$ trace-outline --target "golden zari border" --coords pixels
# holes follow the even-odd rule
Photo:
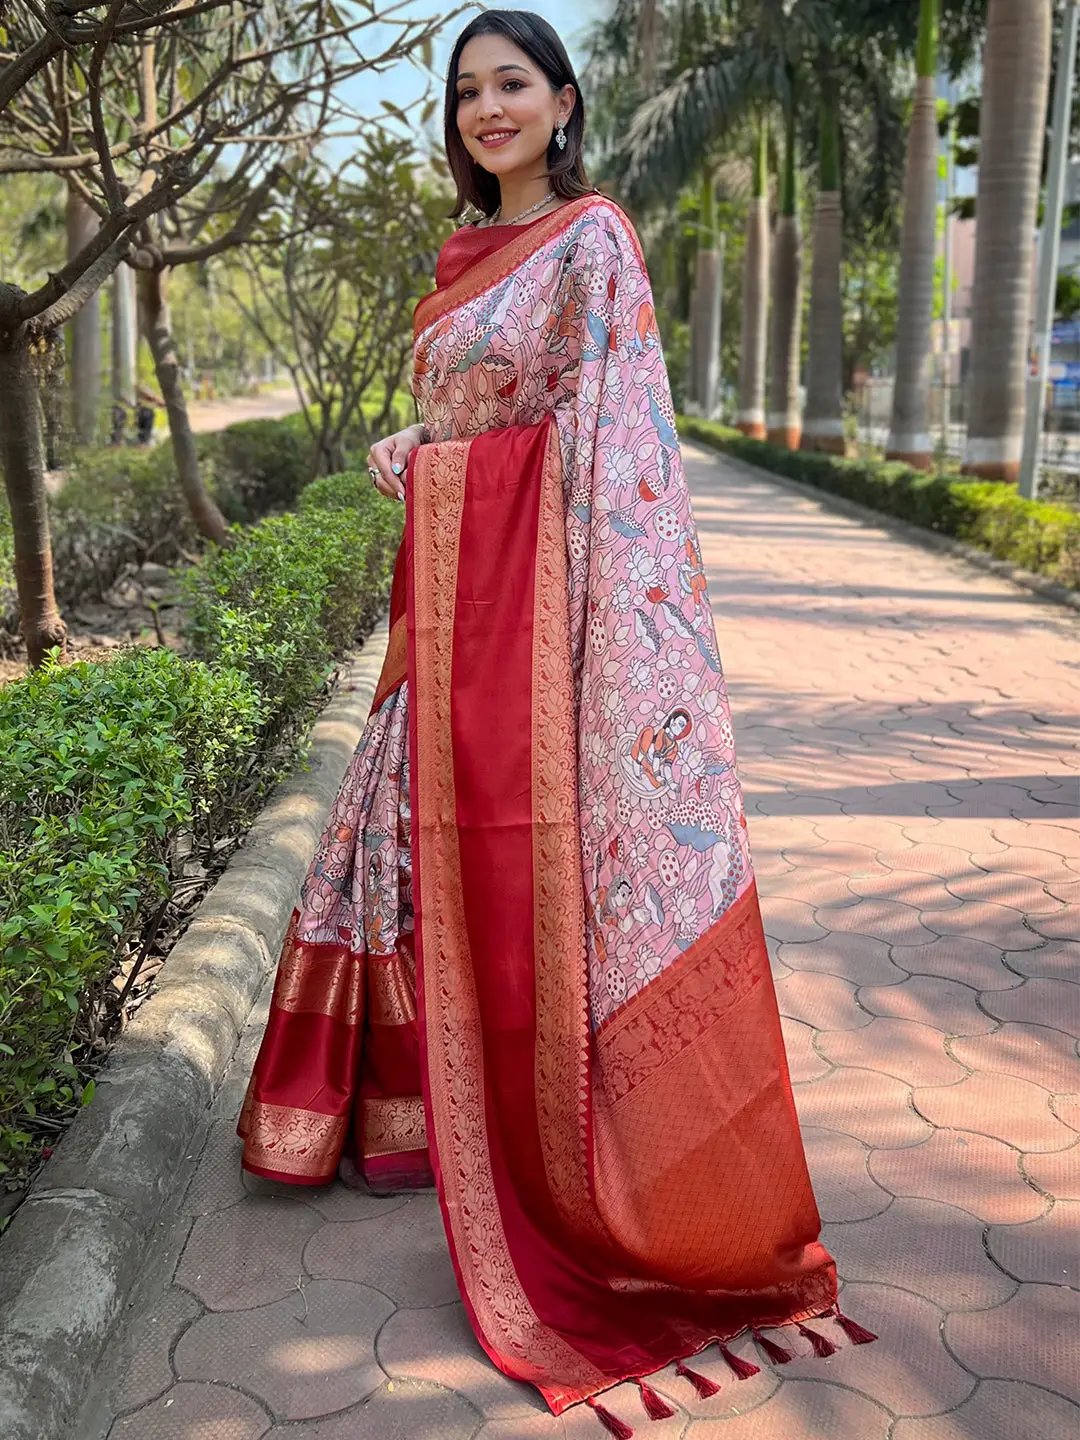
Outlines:
[[[422,446],[413,471],[415,655],[415,717],[419,776],[423,776],[423,799],[418,809],[420,885],[428,1080],[445,1218],[464,1287],[488,1350],[512,1376],[551,1389],[560,1382],[571,1392],[591,1393],[607,1383],[599,1370],[540,1321],[524,1292],[509,1250],[496,1195],[486,1123],[482,1033],[466,923],[457,830],[451,719],[453,638],[465,481],[470,447],[467,441]]]
[[[550,424],[542,474],[535,573],[532,675],[533,833],[534,937],[536,1008],[535,1076],[539,1129],[548,1186],[566,1222],[582,1240],[608,1241],[591,1189],[588,1126],[589,1047],[588,978],[574,737],[576,728],[570,634],[562,464],[559,430]]]
[[[564,205],[540,222],[523,228],[520,236],[510,240],[493,254],[473,265],[455,282],[422,298],[414,309],[413,324],[414,340],[429,326],[513,273],[531,254],[557,236],[571,223],[596,203],[614,204],[602,195],[588,195]]]
[[[423,1099],[419,1096],[400,1098],[365,1098],[362,1102],[363,1124],[363,1150],[365,1157],[370,1158],[427,1149],[427,1138]]]
[[[322,1014],[353,1028],[362,1022],[364,1011],[364,956],[353,952],[345,941],[335,945],[325,943],[309,944],[297,939],[297,918],[294,914],[286,936],[273,993],[272,1006],[285,1012]]]
[[[595,1039],[602,1063],[605,1089],[613,1103],[621,1099],[655,1071],[693,1044],[768,974],[768,954],[762,929],[756,886],[752,883],[716,923],[660,975],[601,1026]]]
[[[241,1131],[245,1140],[245,1161],[258,1168],[306,1178],[323,1177],[334,1173],[347,1133],[348,1115],[337,1116],[254,1100],[249,1091],[241,1115]]]
[[[416,1019],[415,978],[400,953],[387,957],[369,957],[369,1018],[372,1025],[391,1027],[411,1023]]]

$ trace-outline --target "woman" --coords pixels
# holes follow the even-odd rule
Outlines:
[[[681,1362],[716,1341],[738,1375],[756,1370],[721,1343],[749,1327],[774,1361],[791,1354],[760,1328],[797,1324],[821,1354],[834,1346],[801,1322],[837,1312],[834,1265],[822,1245],[794,1112],[749,854],[728,706],[646,272],[634,231],[620,209],[588,187],[580,155],[585,117],[576,81],[556,33],[529,12],[487,11],[467,27],[452,53],[446,100],[446,143],[461,212],[470,201],[486,218],[453,234],[438,259],[437,288],[415,311],[414,391],[423,422],[372,447],[371,476],[384,495],[406,500],[406,531],[392,593],[390,645],[372,713],[308,876],[280,966],[271,1018],[240,1123],[249,1170],[298,1183],[327,1183],[343,1157],[377,1191],[436,1184],[461,1293],[482,1346],[505,1373],[537,1385],[554,1412],[586,1399],[615,1435],[633,1433],[595,1398],[620,1380],[637,1379],[651,1417],[673,1413],[643,1378],[670,1363],[703,1394],[717,1387]],[[873,1338],[842,1318],[851,1339]]]

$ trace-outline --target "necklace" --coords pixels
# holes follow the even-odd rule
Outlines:
[[[554,197],[554,192],[550,189],[543,199],[508,220],[500,221],[504,224],[513,224],[537,212],[549,203]],[[493,225],[500,220],[502,208],[500,204],[488,224]]]

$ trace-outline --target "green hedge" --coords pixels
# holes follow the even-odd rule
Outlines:
[[[118,961],[166,899],[185,855],[211,845],[225,824],[234,833],[238,806],[247,808],[276,771],[284,740],[293,746],[335,657],[372,623],[385,603],[402,522],[401,509],[379,498],[366,480],[349,473],[322,480],[305,495],[303,512],[269,518],[235,536],[230,549],[210,552],[188,581],[192,659],[164,650],[135,649],[103,664],[53,665],[0,689],[0,1071],[0,1174],[23,1172],[36,1153],[34,1117],[43,1110],[59,1116],[78,1103]]]
[[[91,599],[100,600],[128,567],[136,568],[148,560],[169,564],[202,546],[178,487],[172,451],[167,436],[155,447],[95,449],[77,452],[61,488],[49,501],[56,593],[62,612]],[[195,437],[204,482],[228,521],[241,524],[292,505],[312,476],[312,442],[302,414],[277,419],[241,422],[225,430]],[[0,498],[0,629],[13,638],[18,632],[18,613],[13,576],[10,518],[5,499]]]
[[[352,472],[317,481],[304,496],[301,511],[266,518],[247,531],[235,531],[239,544],[212,552],[204,564],[185,572],[184,581],[189,617],[185,632],[195,654],[214,663],[234,667],[249,675],[266,698],[270,723],[289,718],[320,687],[332,655],[341,651],[358,628],[371,625],[384,603],[402,527],[401,508],[389,503]]]
[[[1072,510],[1020,497],[1011,486],[919,472],[901,464],[862,459],[843,459],[813,452],[793,451],[751,439],[725,426],[691,417],[679,417],[679,433],[778,474],[830,491],[882,512],[985,549],[997,558],[1042,574],[1066,587],[1080,587],[1080,516]]]

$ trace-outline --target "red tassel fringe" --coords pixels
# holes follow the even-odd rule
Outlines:
[[[859,1345],[870,1343],[877,1340],[878,1336],[842,1313],[837,1304],[831,1312],[852,1344]]]
[[[700,1398],[707,1399],[718,1393],[722,1387],[707,1377],[680,1362],[675,1367],[677,1374],[691,1383]]]
[[[650,1420],[660,1420],[672,1417],[676,1412],[656,1391],[643,1380],[638,1379],[637,1383],[639,1388],[643,1406]]]
[[[618,1440],[633,1440],[634,1432],[632,1428],[609,1411],[593,1397],[588,1397],[586,1403],[593,1409],[604,1428]]]
[[[761,1330],[754,1328],[751,1332],[754,1339],[771,1361],[775,1364],[786,1364],[795,1358],[794,1354],[767,1337]]]
[[[651,1421],[657,1421],[672,1417],[678,1412],[644,1380],[638,1378],[637,1382],[644,1410]],[[591,1396],[586,1400],[607,1432],[618,1440],[633,1440],[634,1430]],[[877,1335],[843,1314],[836,1305],[821,1318],[835,1318],[852,1345],[868,1344],[876,1340]],[[689,1381],[700,1398],[708,1399],[720,1392],[720,1385],[682,1362],[675,1364],[675,1374]],[[750,1334],[773,1364],[783,1365],[796,1358],[793,1353],[769,1338],[760,1329],[752,1328]],[[725,1343],[717,1342],[720,1352],[737,1379],[747,1379],[760,1373],[760,1367],[736,1355]],[[837,1346],[824,1335],[801,1323],[797,1325],[798,1332],[810,1341],[815,1355],[826,1359],[837,1352]]]
[[[811,1341],[814,1353],[818,1358],[827,1358],[836,1353],[837,1347],[823,1335],[810,1329],[804,1323],[797,1326],[800,1334]]]
[[[726,1344],[720,1343],[718,1347],[725,1360],[738,1379],[747,1379],[760,1373],[760,1367],[734,1354]]]

